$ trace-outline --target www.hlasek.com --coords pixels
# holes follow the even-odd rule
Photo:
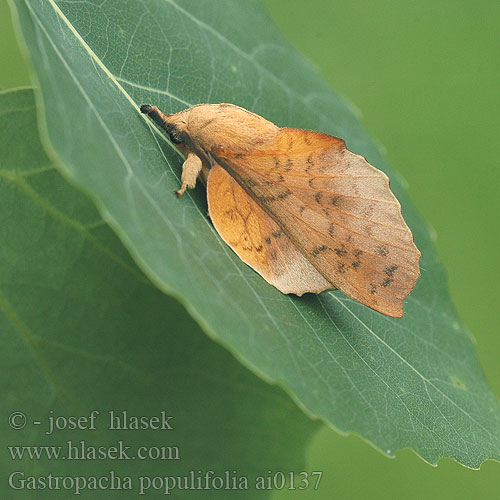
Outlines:
[[[14,446],[7,446],[12,460],[38,460],[42,459],[55,460],[133,460],[137,459],[142,460],[180,460],[180,454],[179,447],[175,446],[139,446],[134,449],[120,440],[116,442],[116,445],[108,446],[93,446],[82,440],[76,442],[69,440],[64,445]]]
[[[9,477],[9,486],[15,490],[63,490],[78,495],[85,491],[108,490],[136,490],[140,496],[152,493],[168,495],[177,490],[247,490],[253,488],[257,490],[304,490],[310,488],[317,490],[322,476],[322,471],[303,472],[273,472],[269,470],[265,475],[257,476],[251,480],[248,476],[238,475],[236,470],[227,470],[220,474],[216,474],[213,470],[204,471],[198,470],[189,472],[183,476],[142,476],[135,478],[128,476],[119,476],[113,470],[103,476],[61,476],[49,474],[42,476],[30,476],[21,471],[12,472]]]

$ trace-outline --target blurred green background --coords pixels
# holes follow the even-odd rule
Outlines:
[[[438,252],[448,272],[450,291],[459,315],[476,339],[479,359],[495,392],[500,395],[500,344],[499,325],[500,265],[496,260],[500,243],[498,218],[500,210],[499,118],[500,102],[500,37],[498,31],[500,20],[500,2],[496,0],[421,0],[417,2],[390,0],[263,0],[271,16],[295,47],[314,62],[321,74],[335,89],[361,111],[363,124],[384,149],[390,165],[406,179],[410,196],[424,218],[436,231]],[[408,450],[401,451],[395,460],[388,459],[355,436],[344,437],[324,428],[312,442],[308,454],[309,470],[324,470],[319,491],[277,493],[276,498],[349,499],[426,498],[500,498],[500,464],[486,462],[480,471],[468,470],[447,459],[441,461],[438,468],[430,467]],[[16,42],[7,3],[0,0],[0,89],[30,85],[29,74]]]

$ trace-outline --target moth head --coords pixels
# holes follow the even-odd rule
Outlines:
[[[185,140],[187,126],[185,112],[182,112],[174,114],[163,114],[157,107],[146,104],[147,105],[142,105],[140,109],[142,113],[146,114],[158,125],[165,130],[171,142],[177,145],[182,145]]]
[[[164,128],[172,143],[178,145],[183,143],[183,137],[181,132],[179,128],[176,124],[170,123],[167,122]]]

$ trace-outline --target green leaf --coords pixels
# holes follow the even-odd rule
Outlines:
[[[302,452],[306,441],[316,427],[281,390],[264,383],[215,343],[210,341],[176,301],[164,295],[146,279],[88,199],[63,179],[42,150],[37,131],[33,92],[28,90],[0,95],[0,235],[0,338],[3,346],[1,363],[3,368],[1,404],[3,410],[2,439],[2,468],[6,476],[17,470],[28,476],[110,477],[112,470],[118,478],[132,477],[132,489],[110,491],[104,483],[105,498],[137,498],[142,475],[146,478],[187,475],[193,470],[196,477],[211,470],[220,475],[229,470],[231,477],[248,477],[248,490],[229,492],[231,498],[267,498],[269,491],[257,491],[254,486],[255,475],[268,475],[268,470],[304,471]],[[178,452],[166,449],[165,456],[179,456],[180,460],[13,460],[5,446],[62,446],[61,455],[67,454],[67,440],[75,445],[84,440],[87,446],[130,446],[129,456],[139,453],[138,447],[178,447]],[[173,430],[109,430],[110,411],[131,416],[156,416],[165,411]],[[100,411],[94,430],[56,430],[50,435],[49,416],[88,417],[93,409]],[[76,490],[72,487],[20,492],[21,498],[68,498]],[[174,498],[220,498],[220,492],[212,488],[204,494],[197,489],[175,493]],[[18,431],[7,427],[7,415],[20,411],[28,417],[27,427]],[[147,494],[160,496],[167,481],[158,479]],[[14,493],[5,479],[0,488],[2,498],[13,498]],[[84,499],[99,492],[81,488]],[[20,475],[12,478],[13,486],[20,486]]]
[[[447,456],[476,469],[486,458],[500,458],[500,403],[487,384],[476,359],[471,339],[457,318],[447,292],[444,272],[436,257],[429,230],[410,205],[397,178],[387,168],[374,142],[367,137],[352,110],[322,82],[313,68],[284,42],[256,2],[204,2],[163,0],[148,2],[95,3],[16,0],[15,5],[22,33],[34,66],[44,113],[42,124],[47,142],[61,160],[66,173],[92,195],[105,220],[110,223],[147,275],[163,290],[178,298],[206,331],[264,379],[282,385],[308,414],[320,417],[341,432],[357,432],[390,457],[401,447],[411,447],[424,459],[434,465],[440,457]],[[231,102],[250,109],[282,126],[312,128],[344,138],[352,151],[364,155],[372,164],[388,173],[421,253],[422,277],[406,302],[404,319],[390,319],[349,300],[338,291],[299,298],[282,295],[241,262],[220,239],[207,219],[205,197],[202,186],[178,201],[171,192],[179,186],[181,157],[138,111],[140,103],[152,103],[171,113],[200,102]]]

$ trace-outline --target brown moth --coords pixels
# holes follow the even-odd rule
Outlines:
[[[140,109],[166,131],[170,139],[185,156],[182,172],[182,185],[176,193],[180,197],[187,188],[193,188],[199,175],[206,182],[209,214],[218,233],[239,257],[283,293],[301,295],[307,292],[318,293],[328,289],[338,288],[349,297],[388,316],[399,317],[403,316],[403,301],[412,290],[419,276],[419,252],[414,243],[412,234],[402,217],[400,204],[390,190],[388,177],[370,164],[364,158],[349,151],[343,140],[319,132],[289,128],[280,128],[260,116],[232,104],[201,104],[175,114],[163,114],[156,106],[144,105]]]

